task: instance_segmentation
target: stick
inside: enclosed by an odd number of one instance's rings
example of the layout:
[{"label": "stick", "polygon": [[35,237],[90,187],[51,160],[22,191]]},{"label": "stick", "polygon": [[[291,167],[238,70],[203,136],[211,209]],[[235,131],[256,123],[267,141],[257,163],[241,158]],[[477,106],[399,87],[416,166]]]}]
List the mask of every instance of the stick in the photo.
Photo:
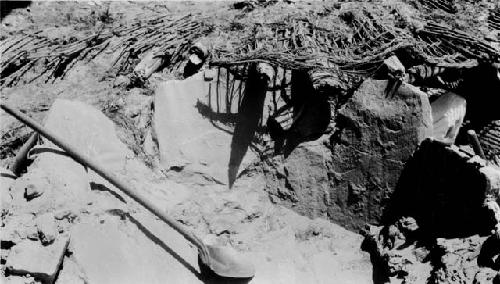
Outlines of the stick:
[{"label": "stick", "polygon": [[475,153],[479,155],[482,159],[485,159],[485,155],[483,150],[480,144],[479,140],[475,131],[473,130],[468,130],[467,133],[469,137],[471,143]]}]

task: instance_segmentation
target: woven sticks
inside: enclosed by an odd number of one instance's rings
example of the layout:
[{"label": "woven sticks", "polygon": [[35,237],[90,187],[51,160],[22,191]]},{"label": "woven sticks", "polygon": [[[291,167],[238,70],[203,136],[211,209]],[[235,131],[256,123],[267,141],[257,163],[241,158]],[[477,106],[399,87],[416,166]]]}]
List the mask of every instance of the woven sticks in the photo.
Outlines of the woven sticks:
[{"label": "woven sticks", "polygon": [[[52,82],[65,76],[79,62],[92,60],[104,52],[118,54],[111,69],[116,74],[129,71],[135,67],[134,59],[139,58],[143,54],[154,47],[158,47],[161,53],[170,56],[170,66],[176,66],[179,62],[193,40],[206,33],[209,27],[196,20],[192,14],[180,16],[164,16],[146,21],[139,21],[127,26],[122,26],[114,28],[108,27],[96,32],[85,38],[68,43],[51,40],[36,33],[32,34],[23,34],[0,41],[1,63],[1,77],[0,86],[12,86],[23,80],[29,82],[43,78],[47,82]],[[26,76],[29,71],[34,74]]]},{"label": "woven sticks", "polygon": [[463,58],[476,59],[494,59],[500,57],[500,51],[481,39],[473,37],[467,33],[449,28],[435,23],[429,22],[423,29],[417,32],[419,38],[425,42],[424,52],[427,57],[436,59],[437,58],[449,56],[455,56],[459,53]]}]

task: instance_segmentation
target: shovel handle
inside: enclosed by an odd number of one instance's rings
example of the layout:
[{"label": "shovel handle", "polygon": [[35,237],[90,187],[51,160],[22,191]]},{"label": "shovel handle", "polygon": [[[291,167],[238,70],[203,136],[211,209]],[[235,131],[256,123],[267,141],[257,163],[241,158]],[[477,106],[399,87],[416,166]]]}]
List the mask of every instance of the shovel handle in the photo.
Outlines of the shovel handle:
[{"label": "shovel handle", "polygon": [[77,149],[65,141],[55,133],[39,124],[30,117],[11,107],[3,103],[0,103],[0,108],[16,118],[62,149],[71,157],[76,161],[89,168],[104,178],[131,198],[146,208],[179,233],[198,248],[200,254],[204,257],[208,256],[208,250],[199,238],[193,233],[185,228],[177,221],[170,217],[162,210],[135,191],[132,187],[118,179],[115,175],[101,166],[94,160],[87,156],[77,151]]},{"label": "shovel handle", "polygon": [[467,133],[469,137],[470,142],[475,153],[481,157],[482,159],[486,159],[484,152],[481,146],[480,142],[476,133],[474,130],[468,130]]},{"label": "shovel handle", "polygon": [[12,164],[10,165],[10,169],[16,176],[20,176],[22,172],[22,171],[26,166],[28,153],[35,145],[38,140],[38,134],[37,132],[33,132],[28,139],[18,151],[16,155],[13,160]]}]

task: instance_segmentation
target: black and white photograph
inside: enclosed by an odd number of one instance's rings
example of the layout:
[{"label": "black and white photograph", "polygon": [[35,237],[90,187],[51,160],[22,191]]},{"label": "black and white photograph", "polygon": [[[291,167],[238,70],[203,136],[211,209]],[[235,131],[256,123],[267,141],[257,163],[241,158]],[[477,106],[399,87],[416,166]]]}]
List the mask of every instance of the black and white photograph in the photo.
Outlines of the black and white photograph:
[{"label": "black and white photograph", "polygon": [[500,284],[500,0],[122,0],[18,1],[0,0],[0,283],[11,284],[199,284]]}]

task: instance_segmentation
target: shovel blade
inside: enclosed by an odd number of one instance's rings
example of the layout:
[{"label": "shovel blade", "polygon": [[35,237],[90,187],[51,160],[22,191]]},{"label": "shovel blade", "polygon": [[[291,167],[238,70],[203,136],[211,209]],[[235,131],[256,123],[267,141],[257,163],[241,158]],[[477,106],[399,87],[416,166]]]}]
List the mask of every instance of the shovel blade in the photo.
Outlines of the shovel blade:
[{"label": "shovel blade", "polygon": [[252,278],[255,274],[255,269],[253,264],[248,258],[243,256],[233,249],[228,247],[215,246],[211,245],[206,245],[209,255],[210,263],[207,265],[205,262],[204,265],[208,266],[212,272],[221,277],[230,278]]}]

